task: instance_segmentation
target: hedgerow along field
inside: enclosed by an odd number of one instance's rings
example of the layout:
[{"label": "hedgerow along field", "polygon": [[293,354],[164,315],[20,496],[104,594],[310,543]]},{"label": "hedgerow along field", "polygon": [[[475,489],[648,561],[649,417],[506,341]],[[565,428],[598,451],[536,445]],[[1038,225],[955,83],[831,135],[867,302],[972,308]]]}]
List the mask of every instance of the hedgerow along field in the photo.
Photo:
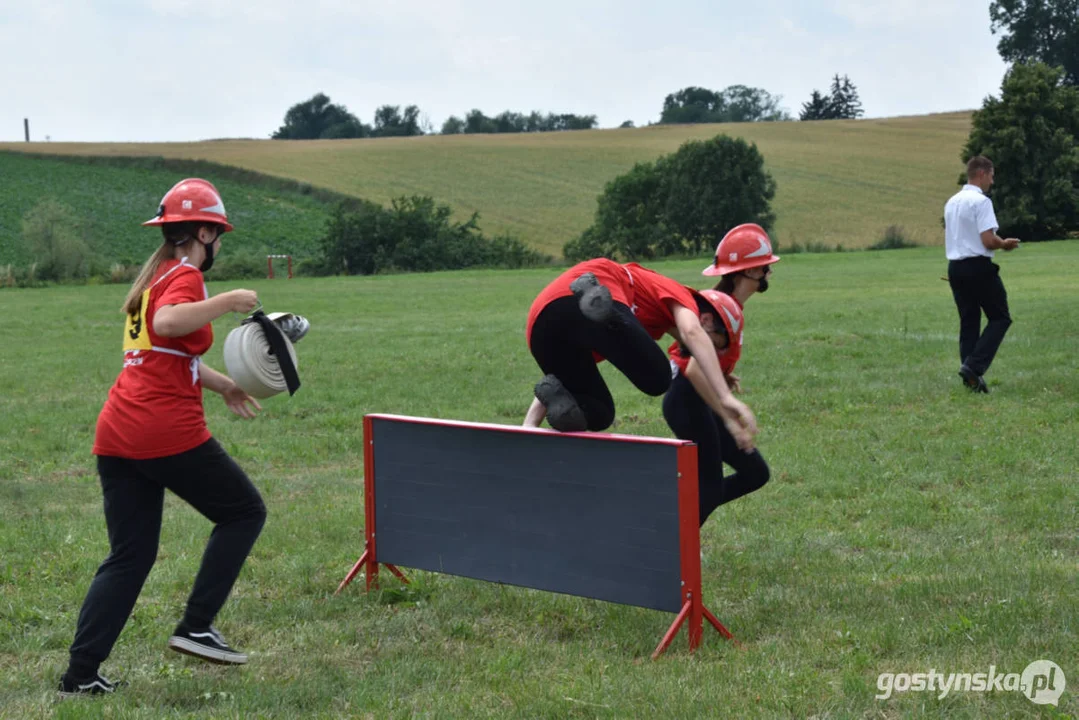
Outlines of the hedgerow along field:
[{"label": "hedgerow along field", "polygon": [[[958,156],[970,130],[970,112],[874,120],[653,126],[629,129],[501,135],[473,135],[321,141],[222,140],[196,143],[84,144],[58,143],[0,144],[0,148],[30,152],[108,156],[151,156],[206,160],[240,167],[383,203],[401,195],[426,194],[454,208],[460,221],[478,210],[484,234],[510,233],[543,252],[560,257],[563,244],[592,224],[597,198],[606,183],[640,163],[676,151],[685,141],[707,139],[724,132],[756,143],[779,187],[773,205],[778,217],[774,235],[781,246],[796,243],[863,248],[877,242],[891,224],[902,227],[908,239],[921,244],[942,244],[941,214],[945,199],[956,191],[962,167]],[[223,190],[227,208],[230,195]]]},{"label": "hedgerow along field", "polygon": [[[1079,524],[1079,375],[1076,371],[1079,243],[1027,245],[999,259],[1016,320],[989,375],[991,395],[970,395],[957,379],[957,321],[939,248],[783,257],[768,293],[750,300],[740,374],[762,429],[758,442],[774,473],[761,491],[719,509],[703,529],[704,601],[746,646],[738,651],[707,627],[700,651],[690,656],[682,634],[658,663],[647,659],[672,619],[669,614],[407,570],[408,588],[384,573],[383,590],[366,596],[357,582],[336,598],[332,592],[363,548],[361,416],[373,411],[519,424],[539,376],[522,334],[529,303],[557,271],[544,269],[253,282],[268,309],[303,312],[314,326],[298,347],[303,386],[294,398],[272,397],[254,422],[231,417],[218,397],[206,395],[209,427],[254,479],[270,507],[268,523],[217,625],[252,661],[240,670],[199,664],[164,648],[193,579],[210,525],[174,496],[168,499],[158,563],[104,673],[132,684],[102,701],[56,703],[53,692],[86,587],[108,548],[91,448],[95,417],[120,366],[121,285],[3,291],[6,320],[0,375],[0,669],[3,718],[594,717],[1076,717]],[[880,672],[1019,672],[1039,658],[1057,662],[1069,679],[1061,706],[1038,708],[1015,692],[901,693],[884,702],[874,698]],[[616,431],[668,437],[658,399],[645,397],[606,367],[618,408]],[[655,264],[661,271],[701,288],[703,259]],[[206,362],[220,369],[222,340],[239,318],[216,322],[217,341]],[[240,285],[211,282],[212,294]]]},{"label": "hedgerow along field", "polygon": [[[33,260],[29,249],[21,239],[23,217],[45,199],[55,199],[73,210],[79,224],[79,231],[101,262],[141,263],[160,240],[160,230],[140,227],[140,223],[152,218],[164,193],[186,175],[176,168],[162,167],[160,163],[134,162],[124,166],[88,164],[0,151],[0,265],[26,266]],[[292,253],[297,259],[315,257],[332,206],[326,201],[297,190],[268,187],[255,182],[226,177],[203,170],[222,194],[234,231],[226,237],[232,253]],[[182,168],[192,175],[198,175],[200,168]]]}]

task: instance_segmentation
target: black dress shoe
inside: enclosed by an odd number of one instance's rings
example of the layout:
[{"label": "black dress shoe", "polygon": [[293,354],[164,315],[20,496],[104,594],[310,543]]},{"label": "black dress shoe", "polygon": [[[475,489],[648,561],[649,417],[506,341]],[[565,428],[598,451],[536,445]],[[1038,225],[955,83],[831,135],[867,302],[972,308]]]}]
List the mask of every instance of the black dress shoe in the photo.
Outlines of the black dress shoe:
[{"label": "black dress shoe", "polygon": [[984,393],[988,394],[989,390],[982,376],[976,374],[965,365],[962,365],[958,373],[962,380],[965,386],[973,392],[978,393]]}]

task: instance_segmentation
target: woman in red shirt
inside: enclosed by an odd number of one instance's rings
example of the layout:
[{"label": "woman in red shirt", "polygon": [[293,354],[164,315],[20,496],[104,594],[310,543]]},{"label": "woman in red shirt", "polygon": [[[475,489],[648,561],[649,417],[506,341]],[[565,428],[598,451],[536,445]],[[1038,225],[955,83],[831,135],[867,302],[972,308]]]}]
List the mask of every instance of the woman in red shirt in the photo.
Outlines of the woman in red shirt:
[{"label": "woman in red shirt", "polygon": [[208,367],[199,359],[213,343],[212,321],[229,312],[248,313],[258,305],[255,291],[240,289],[209,297],[203,279],[221,246],[220,235],[231,230],[220,195],[211,183],[197,178],[178,182],[162,199],[157,216],[143,225],[160,226],[165,239],[132,285],[124,304],[123,367],[98,418],[94,445],[111,550],[93,580],[81,609],[67,669],[60,681],[61,696],[111,693],[116,686],[98,673],[126,622],[157,555],[165,489],[173,491],[215,524],[182,619],[167,644],[171,649],[220,664],[243,664],[248,657],[230,647],[212,625],[265,521],[266,507],[251,481],[208,432],[202,404],[203,387],[221,394],[232,413],[251,419],[260,404],[226,376]]},{"label": "woman in red shirt", "polygon": [[[770,477],[769,468],[758,449],[742,447],[728,429],[727,425],[713,410],[716,400],[696,355],[691,357],[676,342],[669,349],[673,379],[662,404],[665,420],[678,438],[693,441],[698,445],[699,521],[701,525],[717,507],[763,487]],[[702,274],[722,277],[714,290],[705,290],[702,294],[714,294],[714,301],[721,306],[731,338],[730,346],[718,355],[725,379],[735,391],[740,391],[740,380],[733,372],[741,352],[744,327],[742,311],[745,303],[753,293],[766,291],[772,264],[781,259],[773,254],[770,241],[765,231],[756,224],[745,224],[732,229],[718,245],[714,261]],[[735,469],[735,474],[724,477],[723,462]]]},{"label": "woman in red shirt", "polygon": [[553,429],[563,431],[604,430],[613,423],[615,407],[612,397],[596,365],[600,360],[609,359],[639,390],[655,397],[664,394],[672,378],[667,358],[655,341],[668,333],[703,359],[702,371],[716,392],[716,412],[722,416],[741,447],[751,447],[757,424],[748,407],[733,396],[727,387],[715,355],[717,345],[727,342],[715,308],[697,292],[636,263],[621,264],[607,259],[595,259],[571,267],[543,290],[531,306],[525,331],[530,349],[545,376],[535,387],[535,397],[523,424],[537,428],[546,416]]}]

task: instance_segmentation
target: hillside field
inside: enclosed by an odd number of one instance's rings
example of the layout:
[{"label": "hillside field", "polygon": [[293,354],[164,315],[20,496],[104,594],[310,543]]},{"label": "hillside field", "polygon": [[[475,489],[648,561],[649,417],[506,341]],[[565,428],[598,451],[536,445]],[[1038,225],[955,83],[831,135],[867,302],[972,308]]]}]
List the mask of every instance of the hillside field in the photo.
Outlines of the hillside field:
[{"label": "hillside field", "polygon": [[[229,415],[220,398],[206,393],[209,428],[251,476],[270,508],[268,522],[217,625],[232,643],[252,654],[246,668],[212,667],[166,651],[211,525],[183,502],[168,496],[158,562],[103,674],[131,684],[102,701],[57,703],[54,692],[84,593],[108,546],[91,445],[96,416],[121,365],[122,285],[0,291],[5,331],[0,367],[0,718],[589,718],[897,718],[1078,717],[1079,677],[1079,535],[1079,326],[1079,243],[1051,242],[1023,247],[999,258],[1015,321],[988,376],[991,394],[973,396],[957,379],[957,322],[940,248],[784,256],[769,291],[749,300],[740,375],[762,430],[757,442],[773,475],[760,491],[718,509],[702,530],[704,601],[746,646],[739,651],[706,626],[702,647],[692,656],[682,634],[658,663],[647,659],[673,616],[646,610],[411,570],[408,588],[387,577],[381,592],[365,595],[359,582],[337,597],[333,590],[363,549],[362,416],[373,411],[511,424],[520,424],[539,373],[522,336],[529,303],[558,271],[543,269],[253,281],[268,310],[289,310],[309,316],[313,329],[297,347],[303,386],[295,397],[267,398],[261,416],[249,422]],[[1041,658],[1058,663],[1068,679],[1059,707],[1034,705],[1018,692],[902,692],[878,701],[879,673],[1017,673]],[[605,371],[618,407],[617,432],[669,437],[658,398],[645,397],[608,366]],[[660,271],[701,288],[702,259],[654,264]],[[230,315],[214,323],[217,341],[205,361],[221,369],[223,338],[240,320]],[[217,282],[211,294],[241,286]]]},{"label": "hillside field", "polygon": [[[140,227],[141,223],[153,217],[164,193],[181,178],[176,172],[159,168],[92,165],[0,152],[0,264],[27,265],[33,258],[21,235],[24,216],[45,199],[58,200],[73,210],[78,223],[78,231],[103,262],[142,263],[161,242],[161,229]],[[231,252],[274,253],[289,252],[298,257],[314,256],[330,210],[326,203],[299,192],[277,190],[220,177],[213,181],[222,194],[234,232],[225,237]]]},{"label": "hillside field", "polygon": [[[891,224],[901,226],[909,239],[925,245],[942,244],[941,214],[944,202],[953,191],[962,168],[959,155],[970,129],[970,112],[872,120],[672,126],[532,134],[443,136],[323,141],[220,140],[194,143],[125,144],[17,143],[0,144],[0,149],[37,153],[113,156],[150,156],[206,160],[247,169],[385,203],[400,195],[423,194],[453,206],[461,220],[479,210],[481,228],[488,234],[510,232],[540,250],[559,257],[563,244],[591,225],[598,196],[606,183],[638,163],[675,151],[682,143],[727,133],[756,143],[778,185],[774,206],[778,244],[819,243],[860,249],[877,241]],[[153,209],[168,182],[155,182],[130,202]],[[84,167],[83,184],[101,188],[104,183]],[[37,177],[32,167],[20,167],[19,181]],[[223,187],[226,205],[238,203]],[[6,243],[8,229],[0,224],[0,235]]]}]

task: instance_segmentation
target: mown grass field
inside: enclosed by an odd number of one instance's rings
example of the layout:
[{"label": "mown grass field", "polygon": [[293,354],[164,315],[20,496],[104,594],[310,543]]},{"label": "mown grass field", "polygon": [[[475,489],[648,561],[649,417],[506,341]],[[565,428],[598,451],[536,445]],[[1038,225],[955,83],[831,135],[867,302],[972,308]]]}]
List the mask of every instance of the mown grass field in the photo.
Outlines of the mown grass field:
[{"label": "mown grass field", "polygon": [[[210,428],[255,480],[269,506],[269,521],[217,625],[252,658],[244,669],[211,667],[165,651],[211,527],[184,503],[169,497],[158,563],[104,673],[132,683],[122,693],[102,701],[57,703],[52,688],[66,660],[80,601],[108,546],[90,445],[97,412],[120,366],[121,286],[2,291],[5,332],[0,359],[0,710],[2,718],[626,717],[962,717],[1079,717],[1079,534],[1079,320],[1079,242],[1029,245],[1000,259],[1015,321],[989,376],[991,395],[974,397],[957,379],[956,319],[939,249],[789,256],[777,266],[771,291],[750,301],[740,374],[762,427],[759,443],[774,477],[761,491],[717,510],[702,532],[705,602],[746,646],[739,651],[708,629],[699,652],[689,655],[682,635],[659,663],[647,659],[673,617],[657,612],[407,570],[414,584],[406,589],[388,578],[381,592],[366,596],[356,584],[336,598],[333,591],[362,548],[362,415],[376,411],[514,424],[520,422],[539,374],[521,336],[529,302],[555,273],[552,269],[254,282],[268,308],[301,311],[314,325],[298,348],[303,387],[294,399],[272,398],[256,421],[234,419],[215,395],[206,399]],[[876,700],[880,672],[1017,672],[1039,658],[1057,662],[1069,680],[1060,707],[1034,705],[1017,693],[907,693]],[[644,397],[606,368],[618,406],[618,432],[668,436],[657,399]],[[702,261],[655,264],[663,272],[699,286]],[[220,368],[222,340],[236,318],[217,322],[218,341],[206,361]],[[237,285],[212,283],[214,293]]]},{"label": "mown grass field", "polygon": [[[0,265],[26,266],[34,259],[22,236],[23,217],[42,201],[52,198],[68,206],[77,218],[79,234],[87,240],[95,255],[105,262],[141,263],[160,242],[160,229],[140,227],[140,223],[152,218],[164,193],[185,176],[166,169],[81,164],[0,151]],[[229,179],[211,178],[224,199],[230,221],[236,228],[227,238],[233,250],[264,254],[290,252],[298,258],[315,256],[331,209],[327,204],[303,193],[275,190]]]},{"label": "mown grass field", "polygon": [[451,205],[464,220],[475,210],[481,213],[480,227],[488,234],[510,232],[540,250],[560,257],[562,246],[592,224],[597,198],[607,182],[639,163],[673,152],[686,141],[707,139],[724,132],[756,143],[779,187],[773,205],[777,215],[776,236],[780,244],[818,242],[858,249],[875,243],[890,224],[903,227],[909,239],[924,244],[942,244],[941,216],[944,201],[954,192],[962,166],[958,155],[969,134],[970,112],[915,117],[850,121],[721,124],[515,135],[453,136],[321,141],[227,140],[196,143],[134,144],[8,143],[0,149],[59,154],[145,156],[209,160],[295,180],[384,203],[400,195],[425,194]]}]

